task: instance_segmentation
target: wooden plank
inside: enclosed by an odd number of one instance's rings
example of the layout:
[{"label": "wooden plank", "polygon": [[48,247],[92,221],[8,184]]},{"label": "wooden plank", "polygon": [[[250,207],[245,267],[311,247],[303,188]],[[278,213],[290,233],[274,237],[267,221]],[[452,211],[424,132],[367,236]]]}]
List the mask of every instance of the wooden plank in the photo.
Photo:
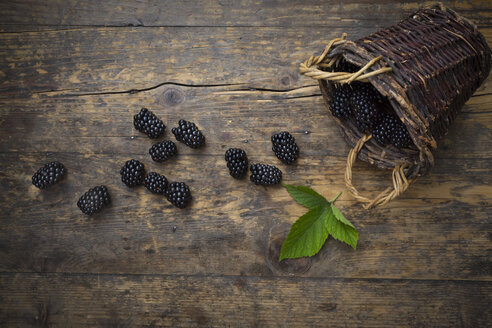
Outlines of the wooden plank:
[{"label": "wooden plank", "polygon": [[[255,275],[267,276],[288,274],[300,264],[294,262],[279,267],[275,253],[293,221],[306,210],[293,201],[284,189],[256,187],[248,181],[236,181],[228,176],[221,155],[206,156],[199,154],[182,155],[168,165],[151,164],[147,155],[134,156],[172,180],[185,181],[190,184],[194,200],[191,207],[183,211],[174,208],[159,196],[150,194],[144,188],[128,189],[119,180],[119,166],[131,156],[113,155],[79,155],[60,153],[40,158],[36,155],[22,154],[0,154],[2,165],[0,202],[2,210],[0,229],[0,271],[122,273],[208,274]],[[438,161],[434,174],[420,180],[406,193],[387,207],[369,212],[364,211],[347,195],[342,195],[339,206],[361,232],[360,244],[356,252],[332,239],[301,275],[317,277],[412,278],[492,280],[490,237],[492,209],[487,195],[491,195],[490,160],[475,160]],[[284,168],[286,183],[311,185],[320,192],[330,197],[343,188],[344,159],[335,157],[323,158],[310,157],[299,162],[298,166]],[[36,169],[35,164],[56,158],[65,163],[69,172],[66,181],[42,193],[30,184],[30,174]],[[112,206],[93,219],[89,219],[76,208],[77,198],[88,188],[100,184],[108,185],[113,199]],[[388,182],[387,173],[360,165],[356,175],[356,182],[363,180],[365,189],[382,190]],[[272,155],[256,156],[250,158],[267,162],[272,160]]]},{"label": "wooden plank", "polygon": [[192,276],[138,275],[121,276],[113,275],[18,274],[0,274],[0,294],[4,304],[0,310],[0,323],[6,326],[77,326],[145,327],[168,326],[178,327],[201,326],[207,327],[228,326],[255,327],[259,326],[318,327],[361,327],[414,327],[418,326],[441,327],[487,327],[492,319],[491,303],[492,284],[486,283],[457,281],[407,280],[401,281],[379,280],[271,278],[218,276],[214,277]]},{"label": "wooden plank", "polygon": [[[136,94],[109,94],[89,96],[69,96],[49,93],[36,95],[28,99],[0,100],[0,106],[4,112],[0,119],[0,136],[11,142],[0,143],[0,152],[66,152],[84,154],[146,154],[153,142],[133,128],[133,114],[139,111],[141,106],[148,106],[167,124],[167,131],[164,138],[175,140],[170,130],[182,118],[195,121],[207,136],[208,141],[205,153],[211,155],[222,155],[229,146],[247,144],[251,155],[258,152],[271,155],[269,138],[274,133],[287,129],[301,140],[302,156],[346,156],[349,150],[335,123],[329,116],[316,86],[281,92],[260,91],[231,87],[188,87],[168,85]],[[492,94],[472,98],[459,116],[446,137],[440,142],[436,160],[443,158],[492,158],[492,113],[488,110],[492,104]],[[184,146],[184,154],[195,153]],[[280,118],[272,122],[271,116]]]},{"label": "wooden plank", "polygon": [[[307,84],[314,85],[312,80],[299,81],[298,65],[315,51],[320,52],[327,40],[343,33],[342,29],[325,28],[320,30],[271,28],[232,28],[219,27],[193,28],[165,27],[148,29],[130,28],[89,28],[26,33],[0,34],[0,68],[1,74],[0,92],[7,97],[28,95],[32,93],[54,90],[65,90],[75,93],[117,92],[148,88],[168,82],[176,82],[189,85],[216,85],[246,83],[250,86],[285,89],[301,86]],[[283,46],[272,44],[271,39],[278,39]],[[346,31],[352,35],[357,34],[355,28]],[[306,47],[310,43],[318,44],[310,48]],[[46,43],[54,46],[45,48]]]},{"label": "wooden plank", "polygon": [[[267,27],[263,28],[206,27],[192,28],[166,27],[144,29],[136,28],[110,28],[106,27],[24,33],[12,33],[0,34],[0,98],[27,98],[34,93],[56,90],[71,94],[126,92],[148,89],[170,82],[200,86],[241,84],[251,88],[283,90],[315,85],[313,80],[300,76],[298,72],[299,63],[315,53],[320,53],[330,39],[340,36],[342,32],[347,32],[350,38],[356,38],[376,30],[375,28],[342,28],[326,27],[313,29],[308,27],[294,28]],[[482,28],[486,39],[492,42],[492,28]],[[492,93],[492,86],[488,83],[476,93]]]},{"label": "wooden plank", "polygon": [[[12,2],[1,2],[0,10],[3,14],[2,24],[4,29],[11,30],[21,25],[36,25],[63,26],[86,25],[137,26],[280,26],[284,27],[301,26],[355,26],[381,24],[387,20],[393,23],[409,15],[420,7],[434,3],[430,1],[413,1],[397,2],[386,0],[369,1],[365,0],[333,1],[294,0],[280,1],[215,1],[181,1],[179,6],[171,2],[137,2],[129,0],[109,1],[68,1],[52,0],[46,1],[24,0]],[[491,25],[491,5],[487,0],[471,1],[446,1],[442,2],[480,25]]]},{"label": "wooden plank", "polygon": [[[285,169],[285,182],[310,185],[328,196],[343,188],[344,162],[348,149],[333,121],[328,118],[316,86],[280,92],[250,89],[245,85],[216,87],[193,87],[165,85],[145,92],[75,96],[66,91],[42,93],[1,102],[3,111],[0,134],[6,142],[0,144],[2,169],[0,202],[6,217],[1,231],[4,242],[2,269],[10,271],[123,272],[143,273],[164,272],[171,274],[199,272],[256,275],[282,275],[294,271],[309,276],[322,276],[433,278],[491,280],[488,252],[490,240],[484,232],[489,230],[491,182],[490,176],[491,95],[473,97],[436,154],[436,166],[431,175],[422,178],[388,208],[365,213],[347,195],[342,198],[343,209],[362,231],[361,244],[357,253],[334,242],[307,266],[293,263],[279,267],[268,250],[284,238],[288,224],[304,212],[280,189],[247,188],[248,182],[239,183],[228,177],[222,157],[227,147],[240,146],[246,149],[251,160],[277,163],[270,149],[269,136],[285,128],[293,132],[301,148],[301,157],[297,165]],[[207,136],[207,148],[197,151],[178,145],[181,156],[165,165],[152,164],[146,152],[153,142],[132,129],[132,113],[143,105],[150,106],[168,125],[169,130],[182,117],[196,121]],[[165,174],[171,179],[190,182],[196,202],[191,209],[181,212],[143,190],[130,191],[119,182],[118,171],[123,162],[132,157],[142,160],[149,167]],[[87,220],[74,205],[77,199],[87,188],[102,183],[108,184],[113,195],[113,207],[96,220]],[[66,164],[70,171],[66,183],[52,191],[40,192],[30,185],[30,176],[43,162],[58,159]],[[388,173],[361,164],[357,166],[355,181],[370,191],[381,190],[389,183]],[[470,218],[457,224],[455,217]],[[166,137],[173,139],[168,131]]]}]

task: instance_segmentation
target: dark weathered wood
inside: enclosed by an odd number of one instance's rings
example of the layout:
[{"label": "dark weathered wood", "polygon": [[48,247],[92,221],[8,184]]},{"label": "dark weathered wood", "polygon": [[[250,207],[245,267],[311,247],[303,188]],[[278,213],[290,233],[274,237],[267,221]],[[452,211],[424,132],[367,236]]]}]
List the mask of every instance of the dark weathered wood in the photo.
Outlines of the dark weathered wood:
[{"label": "dark weathered wood", "polygon": [[52,326],[156,327],[161,326],[184,327],[195,326],[214,327],[218,326],[265,327],[279,326],[298,327],[348,327],[486,327],[492,320],[489,305],[491,301],[492,285],[488,282],[416,280],[342,279],[320,279],[237,277],[225,276],[205,277],[201,276],[133,275],[126,276],[112,275],[20,274],[4,275],[0,276],[0,294],[3,299],[0,322],[7,326],[29,326],[33,325]]},{"label": "dark weathered wood", "polygon": [[[375,28],[336,28],[332,27],[314,28],[283,28],[279,27],[257,28],[250,27],[240,28],[204,27],[186,29],[178,27],[140,28],[84,28],[23,33],[10,33],[0,34],[0,89],[2,98],[25,97],[48,91],[59,90],[69,94],[75,94],[134,91],[151,88],[170,82],[197,86],[245,84],[250,88],[260,88],[278,90],[288,90],[308,85],[315,85],[312,80],[299,75],[298,70],[299,63],[315,53],[319,53],[330,39],[347,32],[350,38],[355,39],[376,30]],[[482,32],[488,40],[492,40],[492,28],[482,28]]]},{"label": "dark weathered wood", "polygon": [[[249,90],[235,91],[235,87],[192,88],[166,85],[153,90],[136,94],[119,94],[75,97],[49,94],[36,95],[29,99],[11,99],[0,100],[0,106],[11,110],[2,115],[0,126],[8,139],[16,141],[0,143],[0,152],[65,152],[85,154],[97,153],[114,154],[145,154],[154,142],[133,128],[132,117],[143,106],[147,106],[163,119],[167,127],[164,138],[175,139],[170,130],[182,118],[193,120],[203,129],[209,139],[207,150],[199,153],[209,155],[223,154],[229,145],[244,145],[252,156],[267,153],[274,158],[270,148],[270,136],[280,130],[288,129],[303,143],[302,152],[303,156],[346,156],[348,149],[337,126],[329,117],[316,87],[309,87],[287,92],[274,92]],[[439,158],[490,158],[492,154],[492,113],[488,110],[492,102],[492,93],[472,98],[447,136],[440,143]],[[180,147],[185,154],[194,154],[198,153],[186,147]],[[281,118],[272,123],[272,115]],[[53,136],[70,136],[70,138],[54,138]],[[35,136],[35,143],[32,139],[25,136]]]},{"label": "dark weathered wood", "polygon": [[[0,201],[6,214],[1,221],[0,237],[2,241],[0,271],[123,273],[165,273],[248,275],[268,276],[287,273],[289,269],[270,271],[267,248],[270,229],[282,224],[291,222],[306,210],[294,203],[282,188],[253,187],[249,181],[235,181],[228,176],[221,154],[208,156],[197,154],[181,155],[169,164],[152,164],[146,153],[130,156],[117,154],[87,155],[56,153],[39,158],[39,164],[56,158],[66,164],[69,173],[66,180],[52,189],[41,192],[30,184],[31,167],[38,155],[6,154],[0,156],[4,165]],[[305,275],[324,277],[341,276],[345,277],[428,278],[491,280],[491,269],[487,262],[490,239],[486,232],[491,230],[492,210],[488,196],[491,192],[490,160],[438,160],[434,174],[422,178],[403,196],[388,207],[366,213],[347,195],[343,195],[338,205],[362,233],[357,252],[335,241],[330,241]],[[148,168],[163,173],[170,179],[189,182],[194,198],[191,208],[179,212],[160,196],[152,195],[143,188],[129,189],[120,182],[118,168],[131,156],[145,162]],[[323,194],[332,197],[335,191],[343,190],[344,158],[311,156],[300,160],[297,166],[284,170],[286,183],[311,185]],[[76,207],[77,198],[88,188],[100,184],[107,185],[113,198],[112,206],[93,219],[87,219]],[[356,176],[368,189],[382,190],[388,182],[389,176],[361,164]],[[246,143],[251,159],[274,163],[272,155],[258,157]]]},{"label": "dark weathered wood", "polygon": [[[228,147],[238,146],[246,150],[250,160],[276,164],[284,171],[284,182],[309,185],[328,197],[343,189],[343,173],[348,147],[325,109],[316,83],[298,75],[298,62],[321,50],[327,41],[345,32],[353,39],[394,23],[421,5],[415,1],[398,4],[389,1],[309,2],[135,2],[126,0],[117,2],[21,1],[0,4],[0,131],[0,326],[284,326],[381,326],[482,327],[491,322],[491,303],[492,159],[492,78],[488,79],[467,104],[436,152],[436,165],[430,174],[417,180],[404,195],[386,207],[367,212],[344,193],[337,204],[361,232],[357,251],[331,239],[315,258],[277,262],[279,248],[292,222],[305,211],[281,187],[265,188],[229,178],[222,155]],[[147,152],[153,141],[132,129],[132,115],[144,105],[155,111],[168,126],[164,139],[175,140],[169,131],[182,117],[196,122],[207,136],[207,147],[195,151],[178,143],[179,156],[165,164],[152,163]],[[121,184],[118,170],[129,157],[144,161],[148,169],[164,173],[169,179],[188,182],[194,198],[191,208],[179,211],[161,197],[148,193],[143,187],[132,190]],[[113,198],[112,206],[90,220],[75,207],[78,197],[90,187],[106,183]],[[271,153],[270,135],[283,129],[294,133],[302,152],[296,165],[285,167]],[[45,162],[58,159],[69,169],[64,182],[41,192],[30,184],[31,175]],[[492,43],[489,1],[455,1],[447,3],[479,24],[487,40]],[[389,182],[389,173],[357,162],[353,181],[366,192],[381,191]]]},{"label": "dark weathered wood", "polygon": [[[5,30],[17,29],[25,25],[71,26],[75,25],[124,26],[278,26],[286,27],[307,26],[380,26],[387,20],[394,22],[407,16],[422,6],[434,3],[434,1],[410,2],[397,2],[389,0],[377,0],[373,1],[357,0],[335,1],[294,0],[280,1],[222,1],[218,0],[208,1],[185,0],[178,5],[173,1],[141,1],[123,0],[101,1],[74,1],[52,0],[46,1],[20,0],[12,2],[5,1],[0,4],[0,11],[4,14],[1,24]],[[488,0],[470,1],[453,1],[443,0],[442,2],[472,19],[479,25],[491,25],[490,6]]]}]

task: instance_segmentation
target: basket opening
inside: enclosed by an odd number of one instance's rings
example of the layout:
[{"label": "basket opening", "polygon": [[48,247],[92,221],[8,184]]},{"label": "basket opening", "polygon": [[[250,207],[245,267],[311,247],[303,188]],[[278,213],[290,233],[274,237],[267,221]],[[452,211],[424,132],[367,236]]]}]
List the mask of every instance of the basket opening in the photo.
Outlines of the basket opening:
[{"label": "basket opening", "polygon": [[[393,147],[398,151],[407,149],[415,150],[416,148],[410,135],[406,127],[398,117],[388,98],[384,96],[369,82],[363,82],[355,81],[349,84],[332,83],[333,90],[329,104],[329,107],[333,115],[352,128],[357,130],[361,134],[371,134],[375,143],[382,147]],[[358,71],[360,67],[347,61],[342,57],[329,69],[334,72],[342,72],[353,73]]]}]

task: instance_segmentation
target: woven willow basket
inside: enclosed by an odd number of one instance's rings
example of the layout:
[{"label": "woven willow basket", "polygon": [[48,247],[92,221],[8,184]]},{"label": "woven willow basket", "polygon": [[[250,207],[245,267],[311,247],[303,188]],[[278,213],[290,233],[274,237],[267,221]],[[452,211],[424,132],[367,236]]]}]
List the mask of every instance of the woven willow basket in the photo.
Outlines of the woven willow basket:
[{"label": "woven willow basket", "polygon": [[[358,81],[371,83],[380,93],[388,99],[393,110],[405,125],[415,145],[407,149],[398,149],[392,146],[382,146],[359,131],[355,125],[348,120],[340,120],[333,116],[341,128],[349,145],[353,148],[348,155],[345,179],[348,191],[367,208],[385,204],[405,191],[415,178],[428,172],[434,162],[432,153],[437,147],[436,141],[444,135],[462,107],[489,74],[491,62],[491,51],[482,35],[473,23],[440,4],[427,8],[421,9],[400,23],[362,38],[354,42],[346,40],[346,35],[331,41],[320,56],[313,56],[300,65],[300,73],[319,81],[319,85],[327,107],[336,87],[343,83]],[[372,199],[362,196],[352,184],[352,167],[357,157],[379,167],[393,170],[393,186],[388,188]],[[335,72],[331,70],[341,59],[361,67],[357,73]]]}]

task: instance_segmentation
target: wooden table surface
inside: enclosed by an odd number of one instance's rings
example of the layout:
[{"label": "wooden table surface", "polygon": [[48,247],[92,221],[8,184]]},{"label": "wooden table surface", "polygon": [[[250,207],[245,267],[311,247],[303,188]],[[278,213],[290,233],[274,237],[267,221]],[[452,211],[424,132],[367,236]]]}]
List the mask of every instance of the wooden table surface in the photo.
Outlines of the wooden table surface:
[{"label": "wooden table surface", "polygon": [[[329,198],[344,190],[343,175],[348,146],[328,114],[315,82],[298,74],[298,64],[314,53],[319,53],[327,41],[346,32],[352,40],[397,22],[421,6],[421,1],[264,1],[47,1],[25,0],[0,2],[0,300],[0,326],[117,327],[193,326],[460,327],[484,327],[492,323],[492,77],[474,93],[435,153],[435,166],[430,174],[417,180],[402,197],[381,208],[366,212],[345,192],[337,205],[361,233],[357,251],[330,238],[316,257],[277,263],[279,249],[290,225],[306,210],[294,202],[282,187],[265,188],[229,177],[223,157],[229,146],[245,148],[251,161],[277,164],[284,172],[284,183],[308,185]],[[165,164],[153,163],[147,152],[153,141],[133,129],[133,116],[143,105],[154,111],[168,127],[164,138],[174,140],[170,130],[182,118],[196,122],[207,137],[207,146],[195,151],[178,143],[179,157]],[[119,169],[131,157],[174,180],[189,183],[194,200],[190,207],[182,211],[142,188],[129,189],[120,182]],[[484,1],[447,1],[448,5],[475,22],[492,45],[492,2]],[[113,206],[89,219],[76,208],[77,198],[90,187],[103,184],[109,188]],[[278,162],[271,150],[270,135],[283,130],[293,133],[302,151],[297,164],[288,167]],[[31,175],[46,162],[61,160],[69,170],[65,181],[42,192],[31,184]],[[389,183],[389,173],[358,162],[353,182],[369,193],[379,191]]]}]

